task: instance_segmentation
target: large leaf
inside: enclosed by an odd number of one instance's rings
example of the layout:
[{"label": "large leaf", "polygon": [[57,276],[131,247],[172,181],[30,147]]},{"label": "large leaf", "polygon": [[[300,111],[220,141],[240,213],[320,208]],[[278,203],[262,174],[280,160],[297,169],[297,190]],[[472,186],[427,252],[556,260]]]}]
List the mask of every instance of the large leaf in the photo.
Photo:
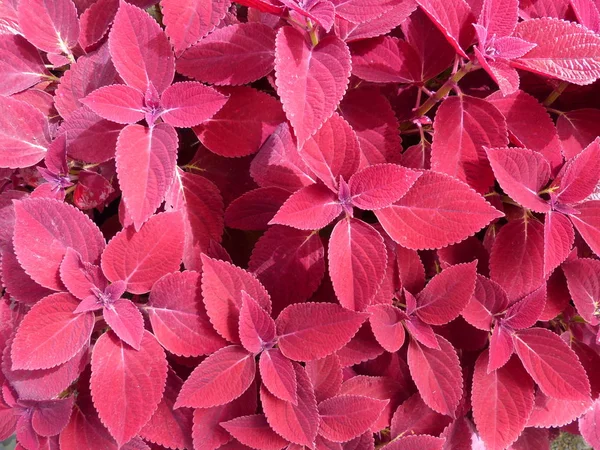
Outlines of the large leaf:
[{"label": "large leaf", "polygon": [[183,407],[204,408],[223,405],[239,397],[249,388],[255,377],[256,367],[254,356],[241,347],[234,345],[219,350],[204,360],[196,368],[184,383],[175,404],[175,408]]},{"label": "large leaf", "polygon": [[156,410],[162,398],[167,376],[167,363],[164,351],[155,339],[148,331],[144,332],[139,351],[132,348],[121,341],[113,332],[109,331],[100,337],[94,347],[91,364],[92,372],[90,383],[93,401],[100,418],[120,447],[137,434],[150,419]]},{"label": "large leaf", "polygon": [[363,311],[371,302],[383,280],[387,263],[386,253],[383,238],[372,226],[358,219],[351,218],[339,222],[334,228],[329,243],[329,272],[335,293],[341,305],[348,309],[355,311]]},{"label": "large leaf", "polygon": [[596,138],[593,142],[588,145],[583,151],[573,158],[567,161],[553,184],[559,185],[556,194],[556,200],[564,204],[574,204],[583,201],[594,192],[600,180],[600,138]]},{"label": "large leaf", "polygon": [[403,198],[389,207],[376,211],[376,215],[385,230],[396,242],[405,247],[413,249],[427,249],[440,248],[463,240],[472,235],[496,218],[502,217],[502,213],[493,208],[479,195],[462,182],[447,175],[431,172],[424,172]]},{"label": "large leaf", "polygon": [[552,18],[543,18],[523,21],[517,25],[514,36],[537,45],[524,56],[512,61],[513,65],[518,68],[580,85],[590,84],[600,77],[600,61],[597,56],[600,49],[600,37],[595,33],[578,24]]},{"label": "large leaf", "polygon": [[[42,198],[38,199],[33,198],[14,203],[16,216],[14,242],[16,255],[21,265],[33,280],[45,287],[55,290],[64,290],[59,274],[60,265],[68,247],[77,251],[85,262],[98,263],[101,254],[105,246],[105,241],[100,231],[92,221],[80,211],[70,205],[55,200]],[[36,235],[36,239],[31,239],[32,235]]]},{"label": "large leaf", "polygon": [[162,93],[172,82],[175,68],[174,58],[169,41],[163,31],[155,20],[144,11],[125,2],[121,2],[109,36],[109,47],[113,62],[121,78],[129,85],[145,93],[151,83],[158,92]]},{"label": "large leaf", "polygon": [[280,96],[287,116],[298,139],[298,146],[301,147],[308,138],[315,133],[332,114],[346,91],[349,80],[351,64],[350,53],[345,43],[335,36],[329,36],[320,41],[314,48],[306,40],[304,34],[292,27],[281,27],[277,35],[275,67],[277,90]]},{"label": "large leaf", "polygon": [[513,338],[516,352],[527,371],[546,395],[565,400],[586,400],[590,398],[590,385],[585,371],[572,349],[555,334],[548,330],[539,328],[534,328],[518,331]]},{"label": "large leaf", "polygon": [[503,367],[489,374],[487,373],[488,359],[488,353],[484,352],[478,358],[475,367],[473,378],[473,388],[471,400],[473,407],[473,417],[480,435],[488,450],[503,450],[516,440],[523,431],[534,405],[534,387],[533,382],[515,356]]},{"label": "large leaf", "polygon": [[209,321],[202,299],[200,287],[200,276],[197,272],[188,271],[167,274],[154,284],[146,307],[154,335],[161,344],[170,352],[182,356],[197,356],[205,354],[211,354],[225,346],[225,342],[215,331]]},{"label": "large leaf", "polygon": [[284,355],[291,359],[299,361],[309,361],[322,358],[335,352],[347,344],[356,333],[365,319],[365,315],[347,310],[338,305],[327,303],[292,304],[282,311],[276,320],[279,348]]},{"label": "large leaf", "polygon": [[370,428],[378,418],[387,404],[389,400],[379,400],[365,396],[355,395],[340,395],[323,401],[319,404],[320,426],[319,432],[324,437],[334,442],[345,442],[357,437]]},{"label": "large leaf", "polygon": [[257,80],[269,74],[274,68],[275,31],[265,24],[248,22],[232,25],[218,29],[192,47],[185,51],[177,61],[176,67],[178,72],[203,82],[219,85],[237,85],[246,84]]},{"label": "large leaf", "polygon": [[171,213],[162,213],[154,216],[147,221],[137,233],[132,226],[121,231],[110,241],[103,254],[101,264],[105,275],[111,281],[124,280],[127,284],[127,291],[138,294],[148,292],[156,281],[164,275],[179,270],[183,249],[183,227],[181,213],[175,212]]},{"label": "large leaf", "polygon": [[0,73],[2,76],[2,81],[0,81],[0,93],[3,95],[10,95],[24,90],[40,82],[47,75],[47,71],[39,53],[36,48],[19,35],[2,35],[0,38]]},{"label": "large leaf", "polygon": [[600,133],[600,109],[585,108],[566,112],[558,117],[556,125],[559,137],[562,144],[564,153],[567,158],[571,158],[577,155],[595,139]]},{"label": "large leaf", "polygon": [[12,370],[22,370],[49,369],[66,362],[76,356],[89,341],[94,325],[94,316],[88,313],[80,314],[73,313],[78,304],[77,299],[66,293],[56,293],[45,298],[36,304],[26,316],[17,331],[11,348]]},{"label": "large leaf", "polygon": [[147,128],[141,125],[129,125],[122,130],[117,141],[116,158],[116,164],[119,183],[127,209],[133,221],[135,227],[138,231],[143,223],[153,214],[163,201],[168,189],[173,182],[176,164],[178,141],[177,133],[170,125],[159,124],[151,128]]},{"label": "large leaf", "polygon": [[432,170],[449,174],[465,182],[480,193],[486,193],[495,180],[485,153],[484,147],[502,147],[508,145],[508,137],[505,120],[499,110],[484,99],[464,95],[449,97],[442,103],[435,116],[431,158]]}]

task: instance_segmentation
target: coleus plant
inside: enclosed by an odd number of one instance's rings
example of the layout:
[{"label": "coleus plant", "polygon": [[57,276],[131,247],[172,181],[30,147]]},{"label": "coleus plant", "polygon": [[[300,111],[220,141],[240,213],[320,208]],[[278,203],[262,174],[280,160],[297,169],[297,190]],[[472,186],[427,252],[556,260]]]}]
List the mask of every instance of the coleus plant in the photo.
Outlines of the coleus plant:
[{"label": "coleus plant", "polygon": [[600,5],[594,0],[167,0],[0,0],[0,271],[3,294],[0,303],[0,440],[16,434],[18,449],[248,449],[267,450],[546,449],[560,430],[581,434],[590,445],[600,448],[600,109]]}]

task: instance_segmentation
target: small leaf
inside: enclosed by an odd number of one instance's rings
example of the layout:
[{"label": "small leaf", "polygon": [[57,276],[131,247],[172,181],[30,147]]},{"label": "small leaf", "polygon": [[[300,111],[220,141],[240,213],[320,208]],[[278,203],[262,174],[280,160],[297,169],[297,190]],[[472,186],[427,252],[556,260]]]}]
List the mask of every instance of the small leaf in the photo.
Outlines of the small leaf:
[{"label": "small leaf", "polygon": [[230,203],[225,212],[225,222],[228,227],[243,230],[264,230],[269,228],[269,223],[290,196],[290,192],[276,187],[271,187],[267,188],[259,188],[247,192]]},{"label": "small leaf", "polygon": [[597,447],[600,446],[600,434],[599,430],[600,424],[600,400],[596,400],[591,409],[584,414],[579,420],[579,429],[586,442],[593,447]]},{"label": "small leaf", "polygon": [[393,439],[406,435],[420,434],[436,435],[440,434],[452,421],[450,417],[441,415],[428,407],[423,401],[420,395],[416,393],[403,402],[396,410],[391,421],[391,428],[390,432]]},{"label": "small leaf", "polygon": [[503,325],[515,330],[526,329],[532,327],[539,319],[544,309],[546,301],[546,285],[545,283],[537,289],[509,307],[502,321]]},{"label": "small leaf", "polygon": [[281,437],[271,429],[264,414],[258,414],[254,415],[244,416],[219,424],[224,428],[236,439],[243,444],[256,448],[267,450],[279,450],[285,447],[289,442]]},{"label": "small leaf", "polygon": [[144,118],[144,94],[137,89],[124,85],[112,85],[99,88],[80,101],[98,115],[105,119],[122,124],[136,123]]},{"label": "small leaf", "polygon": [[403,346],[405,339],[405,331],[402,321],[406,320],[407,316],[404,312],[392,305],[377,304],[369,306],[368,311],[370,315],[369,319],[372,331],[379,344],[387,351],[392,353],[397,352]]},{"label": "small leaf", "polygon": [[572,224],[566,216],[556,211],[552,211],[545,215],[544,230],[544,274],[548,275],[557,267],[568,258],[575,240],[575,235]]},{"label": "small leaf", "polygon": [[336,194],[329,188],[321,184],[313,184],[300,189],[290,196],[275,215],[269,224],[287,225],[302,230],[315,230],[325,227],[341,214],[343,209]]},{"label": "small leaf", "polygon": [[585,108],[566,112],[558,117],[556,125],[558,135],[562,144],[564,152],[566,158],[573,158],[591,143],[599,135],[598,128],[600,117],[600,109]]},{"label": "small leaf", "polygon": [[296,373],[292,362],[284,356],[279,349],[267,349],[261,355],[259,361],[259,368],[263,386],[272,394],[276,397],[284,401],[297,405],[298,400],[297,393],[298,387]]},{"label": "small leaf", "polygon": [[585,241],[596,255],[600,254],[600,201],[592,201],[584,202],[574,207],[576,213],[569,216],[575,227]]},{"label": "small leaf", "polygon": [[104,307],[103,316],[107,324],[115,333],[119,338],[139,351],[144,334],[144,320],[139,310],[130,300],[124,299],[120,299],[113,303]]},{"label": "small leaf", "polygon": [[181,82],[170,85],[162,94],[160,101],[161,106],[164,110],[161,116],[164,121],[169,124],[176,127],[193,127],[210,119],[216,113],[220,110],[227,101],[227,97],[221,94],[212,88],[196,82]]},{"label": "small leaf", "polygon": [[314,388],[316,400],[319,403],[338,394],[341,388],[343,379],[343,373],[339,358],[335,353],[324,358],[307,362],[305,368],[309,378]]},{"label": "small leaf", "polygon": [[241,343],[246,350],[252,353],[257,354],[273,343],[275,338],[275,323],[269,314],[249,295],[244,291],[242,291],[242,305],[240,309],[239,328],[239,334]]},{"label": "small leaf", "polygon": [[0,81],[0,94],[5,95],[10,95],[22,91],[31,87],[40,82],[47,73],[45,66],[37,49],[21,36],[7,34],[0,37],[0,74],[2,74],[2,81]]}]

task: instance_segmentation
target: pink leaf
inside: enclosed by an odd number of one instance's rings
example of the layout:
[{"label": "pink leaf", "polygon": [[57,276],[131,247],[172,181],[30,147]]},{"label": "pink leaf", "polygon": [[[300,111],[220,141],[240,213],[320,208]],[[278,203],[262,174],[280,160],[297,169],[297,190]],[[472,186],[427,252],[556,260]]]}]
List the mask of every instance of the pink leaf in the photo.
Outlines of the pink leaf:
[{"label": "pink leaf", "polygon": [[47,120],[42,113],[32,106],[21,101],[8,97],[1,97],[0,102],[0,167],[16,168],[21,167],[27,167],[35,164],[43,159],[50,143],[50,137]]},{"label": "pink leaf", "polygon": [[[249,270],[261,281],[272,297],[274,316],[290,304],[303,302],[309,299],[319,286],[325,273],[324,246],[319,234],[308,231],[303,231],[281,226],[272,226],[267,231],[257,242],[252,252],[248,266]],[[293,284],[288,281],[295,280]]]},{"label": "pink leaf", "polygon": [[519,14],[524,20],[536,18],[549,17],[561,19],[565,19],[566,17],[569,6],[569,0],[540,0],[536,1],[532,0],[521,0],[519,5],[520,9]]},{"label": "pink leaf", "polygon": [[579,315],[588,322],[594,325],[598,323],[598,319],[597,315],[598,309],[598,302],[600,302],[600,261],[593,259],[577,259],[563,264],[562,268],[567,280],[569,292]]},{"label": "pink leaf", "polygon": [[80,19],[80,30],[79,43],[84,49],[89,50],[102,39],[107,33],[114,19],[119,7],[119,0],[99,0],[94,3],[81,14]]},{"label": "pink leaf", "polygon": [[73,314],[78,303],[77,299],[66,293],[56,293],[45,298],[36,304],[25,317],[19,327],[14,339],[11,351],[12,370],[22,370],[49,369],[68,361],[77,355],[85,345],[89,343],[94,323],[94,317],[90,314]]},{"label": "pink leaf", "polygon": [[600,201],[588,201],[578,205],[574,208],[576,213],[569,216],[575,227],[595,254],[600,254]]},{"label": "pink leaf", "polygon": [[392,164],[381,164],[368,167],[353,175],[349,181],[350,192],[352,196],[352,205],[361,209],[370,210],[378,209],[389,206],[401,198],[421,175],[420,173]]},{"label": "pink leaf", "polygon": [[203,269],[202,280],[202,293],[207,312],[211,322],[218,333],[230,342],[239,343],[239,311],[242,306],[242,290],[258,302],[261,308],[270,313],[271,309],[271,301],[268,293],[262,285],[252,274],[227,262],[216,260],[203,255],[202,260]]},{"label": "pink leaf", "polygon": [[312,446],[317,434],[319,423],[319,413],[313,389],[305,370],[302,366],[296,364],[294,367],[298,384],[297,392],[298,400],[297,405],[282,400],[272,395],[262,385],[260,391],[260,397],[262,405],[267,421],[272,429],[279,435],[285,439],[296,444],[301,445]]},{"label": "pink leaf", "polygon": [[550,204],[537,194],[549,181],[551,172],[549,164],[542,154],[525,148],[521,149],[513,148],[489,148],[486,152],[495,176],[503,191],[519,204],[536,212],[550,212]]},{"label": "pink leaf", "polygon": [[177,132],[169,125],[159,124],[149,129],[140,125],[129,125],[122,130],[117,143],[116,158],[116,164],[119,183],[128,211],[132,218],[135,228],[139,230],[142,225],[156,210],[163,201],[169,187],[172,183],[175,172],[178,142]]},{"label": "pink leaf", "polygon": [[198,41],[209,33],[216,27],[226,14],[230,5],[230,0],[186,0],[182,1],[176,0],[166,0],[162,6],[164,13],[164,22],[166,26],[166,31],[177,55],[181,54],[184,50]]},{"label": "pink leaf", "polygon": [[127,291],[137,294],[147,293],[154,283],[164,275],[179,269],[183,250],[183,230],[181,213],[161,213],[150,218],[137,233],[132,227],[126,228],[117,234],[109,243],[102,256],[102,268],[107,278],[111,281],[123,280],[127,282]]},{"label": "pink leaf", "polygon": [[592,0],[570,0],[569,2],[578,21],[587,28],[598,33],[600,30],[600,14],[598,10],[598,5]]},{"label": "pink leaf", "polygon": [[69,247],[66,251],[65,256],[60,266],[60,276],[61,280],[69,292],[76,297],[81,300],[93,295],[95,295],[94,288],[98,288],[103,291],[108,284],[104,276],[100,267],[83,261],[79,253]]},{"label": "pink leaf", "polygon": [[292,27],[282,27],[277,34],[275,68],[277,80],[277,90],[298,141],[298,147],[301,148],[308,138],[315,133],[332,114],[346,91],[349,80],[351,64],[349,51],[345,43],[335,36],[329,36],[321,40],[316,47],[312,47],[301,32]]},{"label": "pink leaf", "polygon": [[449,342],[442,337],[437,336],[440,346],[440,351],[422,346],[413,339],[410,340],[408,350],[408,363],[411,375],[425,403],[433,410],[446,415],[454,416],[463,394],[463,380],[459,361],[455,350]]},{"label": "pink leaf", "polygon": [[566,112],[558,117],[556,126],[563,148],[564,153],[566,158],[573,158],[592,142],[600,133],[599,120],[600,122],[600,110],[591,108],[587,109],[580,109]]},{"label": "pink leaf", "polygon": [[270,27],[260,23],[252,23],[248,22],[229,26],[218,29],[187,50],[178,58],[176,67],[178,72],[203,82],[219,85],[241,85],[255,81],[269,74],[274,68],[275,31]]},{"label": "pink leaf", "polygon": [[420,434],[438,435],[450,424],[451,418],[440,414],[429,408],[423,401],[420,395],[416,393],[403,402],[396,410],[392,418],[390,434],[393,439],[406,435]]},{"label": "pink leaf", "polygon": [[137,89],[142,92],[146,92],[151,83],[158,92],[162,93],[172,82],[175,68],[174,58],[169,41],[163,31],[155,20],[144,11],[125,2],[121,2],[109,36],[109,47],[113,62],[120,76],[128,85]]},{"label": "pink leaf", "polygon": [[360,145],[356,135],[348,123],[335,112],[313,136],[309,138],[299,152],[302,158],[309,168],[332,190],[337,191],[340,176],[347,180],[354,174],[359,167],[360,157]]},{"label": "pink leaf", "polygon": [[414,436],[407,436],[397,440],[383,447],[386,450],[420,450],[426,448],[429,450],[442,450],[444,445],[444,439],[425,435],[418,435]]},{"label": "pink leaf", "polygon": [[70,49],[76,45],[79,37],[79,23],[75,6],[71,0],[21,0],[18,5],[18,15],[20,28],[26,38],[37,47],[46,52],[71,54]]},{"label": "pink leaf", "polygon": [[267,349],[261,355],[259,361],[259,368],[262,381],[265,388],[273,395],[279,399],[297,405],[298,403],[297,391],[298,387],[296,373],[294,369],[293,363],[282,354],[279,349]]},{"label": "pink leaf", "polygon": [[285,119],[280,103],[273,97],[265,93],[249,87],[237,87],[233,88],[221,88],[220,92],[230,97],[225,104],[209,121],[194,128],[199,140],[212,152],[225,157],[237,157],[246,156],[257,152],[267,139]]},{"label": "pink leaf", "polygon": [[307,362],[305,368],[308,375],[314,388],[316,399],[318,403],[323,401],[338,394],[342,385],[343,375],[339,357],[335,353],[324,358]]},{"label": "pink leaf", "polygon": [[305,303],[291,305],[284,309],[276,320],[279,348],[284,355],[291,359],[301,361],[309,361],[322,358],[335,352],[347,344],[356,333],[365,319],[365,315],[347,310],[338,305],[326,303]]},{"label": "pink leaf", "polygon": [[405,339],[405,331],[402,321],[406,320],[407,316],[404,312],[392,305],[379,304],[373,305],[368,308],[370,315],[369,321],[374,335],[380,345],[387,351],[392,353],[397,351],[403,346]]},{"label": "pink leaf", "polygon": [[338,200],[338,196],[327,187],[321,184],[315,184],[304,187],[290,196],[268,224],[277,224],[291,226],[298,229],[305,230],[315,230],[325,227],[341,214],[343,208]]},{"label": "pink leaf", "polygon": [[383,240],[377,231],[370,225],[360,220],[351,218],[339,222],[334,228],[329,243],[329,272],[337,298],[342,306],[351,310],[360,311],[364,310],[371,302],[383,280],[387,263],[385,248]]},{"label": "pink leaf", "polygon": [[546,285],[545,283],[537,289],[517,302],[512,304],[506,311],[502,324],[514,330],[526,329],[535,325],[543,311],[546,301]]},{"label": "pink leaf", "polygon": [[395,6],[399,2],[392,0],[334,0],[336,14],[353,23],[360,23],[367,22],[376,18],[387,12]]},{"label": "pink leaf", "polygon": [[592,399],[572,401],[548,397],[540,390],[536,392],[534,408],[528,421],[527,426],[540,427],[558,427],[566,425],[572,422],[582,415],[585,411],[589,409],[592,404]]},{"label": "pink leaf", "polygon": [[480,193],[486,193],[493,182],[493,174],[486,156],[484,147],[500,147],[508,145],[508,138],[505,121],[498,109],[485,100],[463,95],[448,98],[441,105],[435,117],[431,158],[432,170],[449,174],[465,182]]},{"label": "pink leaf", "polygon": [[227,101],[226,97],[215,90],[200,83],[192,82],[180,82],[169,86],[163,93],[161,97],[161,107],[165,110],[161,116],[166,123],[176,127],[192,127],[204,122],[213,117],[215,113],[219,111]]},{"label": "pink leaf", "polygon": [[[37,282],[43,286],[55,290],[63,290],[63,285],[59,276],[60,265],[68,247],[72,248],[77,251],[85,262],[98,263],[100,256],[105,246],[104,238],[95,224],[86,216],[74,207],[56,200],[44,199],[28,199],[15,203],[16,220],[14,241],[17,258],[27,273]],[[30,239],[32,235],[36,236],[35,240]]]},{"label": "pink leaf", "polygon": [[454,265],[444,270],[432,278],[425,288],[421,291],[417,297],[417,308],[415,312],[418,317],[426,323],[433,325],[442,325],[455,319],[466,306],[475,290],[476,278],[476,261],[471,263]]},{"label": "pink leaf", "polygon": [[545,329],[534,328],[518,331],[513,338],[516,352],[527,371],[546,395],[565,400],[587,400],[590,396],[590,385],[586,373],[574,352],[555,334]]},{"label": "pink leaf", "polygon": [[359,329],[359,330],[354,336],[346,345],[336,352],[336,354],[339,359],[340,365],[344,368],[349,368],[354,365],[373,360],[384,353],[384,349],[378,344],[368,324],[364,323]]},{"label": "pink leaf", "polygon": [[514,36],[538,45],[535,48],[522,57],[512,61],[513,65],[518,68],[580,85],[590,84],[600,77],[600,62],[595,58],[600,48],[600,38],[593,32],[580,25],[562,20],[547,17],[539,19],[527,20],[517,24]]},{"label": "pink leaf", "polygon": [[585,149],[576,156],[566,162],[554,183],[559,186],[558,192],[556,194],[556,200],[564,204],[572,204],[580,202],[584,200],[593,193],[600,180],[600,138],[596,138],[593,142],[588,145]]},{"label": "pink leaf", "polygon": [[486,370],[488,363],[488,355],[484,351],[477,360],[474,371],[472,399],[474,420],[479,434],[485,443],[487,450],[503,450],[515,441],[523,431],[534,404],[534,388],[532,380],[516,358],[512,358],[505,366],[489,374]]},{"label": "pink leaf", "polygon": [[21,36],[17,35],[4,35],[0,37],[0,74],[2,74],[2,81],[0,81],[0,93],[3,95],[10,95],[24,90],[40,82],[47,73],[47,72],[38,50]]},{"label": "pink leaf", "polygon": [[[432,326],[423,322],[418,316],[412,315],[405,322],[405,326],[409,334],[421,344],[431,349],[440,350],[439,342],[437,336],[433,330]],[[405,293],[408,300],[412,295],[409,293]]]},{"label": "pink leaf", "polygon": [[92,398],[100,418],[117,442],[121,446],[135,436],[150,419],[156,410],[162,398],[167,376],[167,362],[163,349],[149,332],[145,330],[139,351],[129,347],[117,338],[115,334],[109,331],[100,337],[96,343],[92,355],[92,373],[90,383]]},{"label": "pink leaf", "polygon": [[579,420],[579,429],[586,442],[593,447],[597,447],[600,446],[600,400],[596,400],[591,409],[584,414]]},{"label": "pink leaf", "polygon": [[273,218],[285,202],[290,196],[290,192],[276,187],[271,187],[267,188],[260,188],[247,192],[230,203],[225,212],[225,222],[228,227],[244,230],[264,230],[269,228],[268,224]]},{"label": "pink leaf", "polygon": [[139,310],[130,300],[124,299],[120,299],[113,303],[104,307],[103,316],[107,324],[121,340],[130,345],[135,349],[139,351],[144,332],[144,320]]},{"label": "pink leaf", "polygon": [[74,400],[73,396],[65,399],[50,400],[37,403],[33,409],[31,417],[31,425],[35,432],[41,436],[54,436],[60,433],[68,424],[73,407]]},{"label": "pink leaf", "polygon": [[494,219],[502,217],[502,213],[493,208],[480,196],[463,183],[447,175],[431,172],[424,172],[404,197],[390,207],[376,211],[376,215],[385,230],[396,242],[405,247],[416,249],[440,248],[463,240],[478,231]]},{"label": "pink leaf", "polygon": [[183,407],[204,408],[223,405],[241,396],[249,387],[254,380],[256,368],[254,357],[240,346],[233,345],[217,351],[200,363],[185,382],[175,404],[175,408]]},{"label": "pink leaf", "polygon": [[513,331],[509,329],[501,324],[497,324],[494,328],[490,339],[489,354],[489,363],[487,368],[487,372],[490,373],[502,367],[507,363],[514,351],[514,345],[512,335]]},{"label": "pink leaf", "polygon": [[345,442],[359,436],[370,428],[380,415],[387,404],[389,400],[379,400],[368,397],[356,395],[340,395],[323,401],[319,404],[320,426],[319,432],[324,437],[335,442]]},{"label": "pink leaf", "polygon": [[12,244],[9,247],[2,249],[1,266],[1,278],[2,284],[8,294],[17,301],[26,304],[33,304],[45,297],[53,293],[53,291],[42,286],[35,282],[25,271],[21,265],[14,252]]},{"label": "pink leaf", "polygon": [[85,105],[101,117],[122,124],[136,123],[144,118],[144,97],[143,93],[136,89],[125,85],[109,85],[96,90],[80,101]]},{"label": "pink leaf", "polygon": [[242,305],[240,309],[239,324],[239,334],[241,343],[246,350],[256,355],[272,345],[275,339],[275,323],[268,313],[258,305],[256,301],[244,291],[242,291]]},{"label": "pink leaf", "polygon": [[167,274],[156,282],[153,286],[146,309],[148,313],[153,332],[159,342],[170,352],[182,356],[196,356],[213,353],[227,344],[215,331],[209,321],[202,299],[200,288],[200,275],[195,272],[187,271]]},{"label": "pink leaf", "polygon": [[[513,32],[518,20],[518,10],[519,2],[516,0],[484,0],[478,21],[486,30],[489,37],[494,36],[499,37],[510,36]],[[480,42],[481,47],[487,43]]]},{"label": "pink leaf", "polygon": [[255,414],[257,415],[244,416],[221,423],[221,426],[227,430],[232,436],[245,445],[266,450],[279,450],[286,446],[289,442],[281,437],[271,429],[264,414]]}]

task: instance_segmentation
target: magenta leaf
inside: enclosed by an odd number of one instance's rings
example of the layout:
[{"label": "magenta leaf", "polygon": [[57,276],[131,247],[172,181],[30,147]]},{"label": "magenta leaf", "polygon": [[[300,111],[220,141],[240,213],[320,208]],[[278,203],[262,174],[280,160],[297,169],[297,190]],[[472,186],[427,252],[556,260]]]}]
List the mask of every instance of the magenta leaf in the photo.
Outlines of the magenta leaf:
[{"label": "magenta leaf", "polygon": [[160,100],[160,104],[164,111],[161,116],[166,123],[176,127],[192,127],[200,124],[211,118],[214,114],[220,110],[227,101],[226,97],[215,90],[200,83],[192,82],[180,82],[169,86],[163,93]]},{"label": "magenta leaf", "polygon": [[562,144],[564,153],[566,158],[573,158],[592,142],[598,135],[598,121],[600,118],[600,110],[589,108],[566,112],[558,117],[556,125],[558,135]]},{"label": "magenta leaf", "polygon": [[589,323],[594,324],[598,324],[598,303],[600,300],[600,261],[593,259],[575,259],[577,260],[567,262],[562,266],[568,285],[570,295],[580,316]]},{"label": "magenta leaf", "polygon": [[242,291],[242,305],[240,309],[239,322],[239,336],[243,347],[251,353],[256,354],[271,346],[275,339],[275,323],[269,314],[249,295],[244,291]]},{"label": "magenta leaf", "polygon": [[60,279],[69,292],[80,300],[96,294],[94,287],[103,291],[108,284],[99,266],[85,262],[78,252],[69,247],[66,251],[65,256],[60,266]]},{"label": "magenta leaf", "polygon": [[119,0],[100,0],[94,3],[81,14],[80,19],[80,28],[79,43],[84,49],[89,50],[93,48],[107,33],[114,19],[119,7]]},{"label": "magenta leaf", "polygon": [[144,118],[144,97],[143,93],[136,89],[125,85],[109,85],[96,90],[80,101],[86,106],[101,117],[108,120],[122,124],[136,123]]},{"label": "magenta leaf", "polygon": [[[307,42],[304,35],[293,27],[282,27],[277,34],[275,58],[275,69],[277,80],[277,90],[298,141],[299,148],[310,138],[332,114],[346,91],[349,80],[351,64],[350,53],[345,43],[335,36],[329,36],[319,42],[314,48]],[[320,93],[316,97],[313,93]]]},{"label": "magenta leaf", "polygon": [[487,372],[490,373],[502,367],[507,363],[514,351],[514,343],[512,337],[513,331],[504,326],[500,323],[494,327],[490,340],[489,353],[489,364],[488,362]]},{"label": "magenta leaf", "polygon": [[419,434],[438,435],[450,424],[451,418],[440,414],[429,408],[423,401],[420,395],[416,393],[403,402],[396,410],[392,419],[390,432],[393,439],[406,435]]},{"label": "magenta leaf", "polygon": [[149,292],[153,284],[164,275],[179,269],[183,250],[183,229],[181,213],[162,213],[151,217],[137,233],[133,227],[128,227],[117,234],[108,244],[102,256],[102,269],[107,278],[111,281],[125,280],[127,284],[127,291],[139,294]]},{"label": "magenta leaf", "polygon": [[507,310],[504,317],[500,323],[510,329],[517,330],[526,329],[532,327],[539,319],[544,309],[546,301],[546,283],[537,289],[517,302],[512,304]]},{"label": "magenta leaf", "polygon": [[419,450],[425,448],[433,450],[443,450],[445,439],[426,435],[416,435],[414,436],[409,436],[403,437],[383,447],[386,450]]},{"label": "magenta leaf", "polygon": [[307,362],[305,368],[308,375],[314,388],[316,399],[318,403],[336,395],[339,393],[342,385],[343,375],[340,359],[335,353],[324,358]]},{"label": "magenta leaf", "polygon": [[167,361],[163,350],[155,339],[149,332],[145,331],[139,351],[128,346],[118,339],[115,334],[109,331],[100,337],[96,343],[92,355],[92,373],[90,383],[94,405],[102,422],[120,446],[135,436],[150,419],[156,410],[162,398],[167,376]]},{"label": "magenta leaf", "polygon": [[575,227],[595,254],[600,254],[600,201],[594,200],[592,201],[588,201],[575,206],[575,213],[569,216]]},{"label": "magenta leaf", "polygon": [[225,224],[229,227],[244,230],[264,230],[269,228],[268,224],[273,218],[277,212],[290,196],[290,192],[276,187],[269,187],[267,188],[260,188],[247,192],[236,199],[230,204],[225,212]]},{"label": "magenta leaf", "polygon": [[279,450],[285,447],[289,442],[281,437],[271,429],[264,414],[255,414],[257,415],[242,416],[220,424],[224,428],[235,438],[243,444],[256,448],[267,450]]},{"label": "magenta leaf", "polygon": [[284,356],[279,349],[272,348],[264,351],[261,355],[259,361],[259,368],[263,386],[273,395],[279,399],[297,405],[298,401],[297,391],[298,387],[296,373],[292,362]]},{"label": "magenta leaf", "polygon": [[555,201],[565,204],[572,204],[580,202],[584,200],[593,193],[600,180],[600,163],[598,162],[600,155],[600,138],[596,138],[593,142],[588,145],[583,151],[573,158],[567,161],[553,184],[558,186],[558,190],[555,194]]},{"label": "magenta leaf", "polygon": [[40,82],[48,73],[37,49],[22,37],[18,35],[9,35],[0,36],[0,74],[2,74],[2,81],[0,81],[0,93],[3,95],[10,95],[22,91]]},{"label": "magenta leaf", "polygon": [[144,332],[144,320],[139,310],[130,300],[124,299],[120,299],[110,304],[104,306],[103,316],[107,324],[121,340],[130,345],[135,349],[139,351]]},{"label": "magenta leaf", "polygon": [[394,306],[382,304],[378,304],[369,306],[368,311],[370,314],[369,321],[374,335],[380,345],[387,351],[392,353],[397,351],[403,346],[405,339],[405,331],[402,321],[407,319],[408,316],[402,311]]},{"label": "magenta leaf", "polygon": [[600,433],[598,428],[600,425],[600,401],[596,400],[591,409],[584,414],[579,420],[579,429],[586,442],[594,447],[600,446]]}]

